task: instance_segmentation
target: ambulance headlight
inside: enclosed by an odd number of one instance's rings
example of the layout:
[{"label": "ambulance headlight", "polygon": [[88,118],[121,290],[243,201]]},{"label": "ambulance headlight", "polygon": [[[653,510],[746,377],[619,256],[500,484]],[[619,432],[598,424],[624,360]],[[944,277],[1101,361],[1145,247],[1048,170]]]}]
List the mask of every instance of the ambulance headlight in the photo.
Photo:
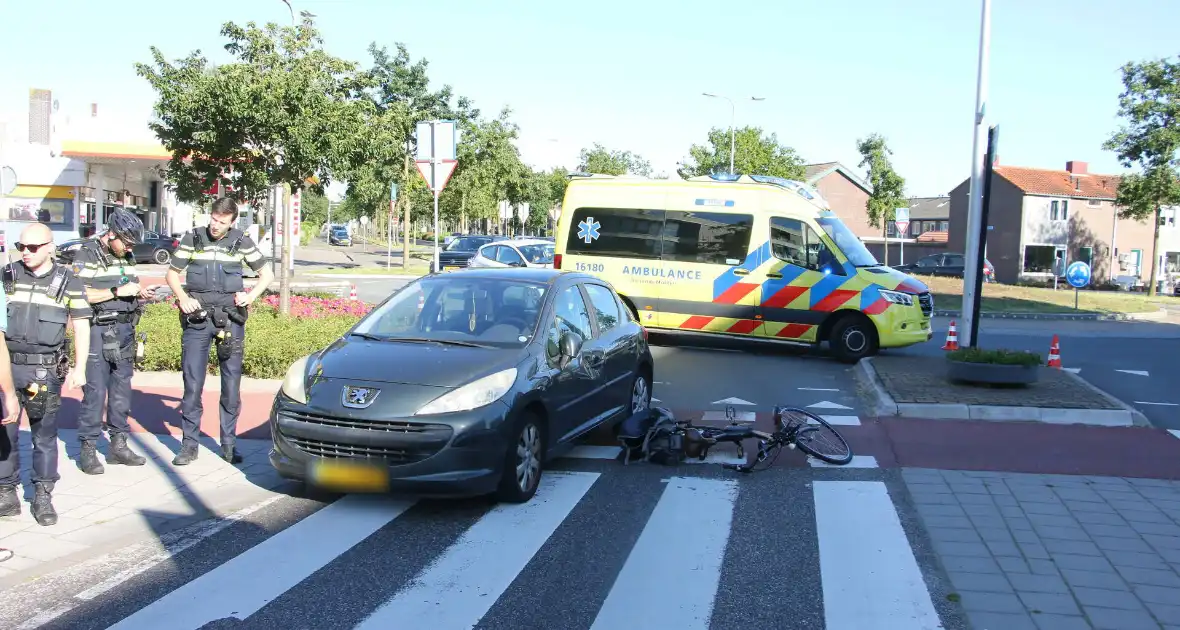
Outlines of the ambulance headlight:
[{"label": "ambulance headlight", "polygon": [[896,291],[884,290],[879,290],[879,295],[887,301],[891,303],[906,306],[913,306],[913,296],[910,294]]}]

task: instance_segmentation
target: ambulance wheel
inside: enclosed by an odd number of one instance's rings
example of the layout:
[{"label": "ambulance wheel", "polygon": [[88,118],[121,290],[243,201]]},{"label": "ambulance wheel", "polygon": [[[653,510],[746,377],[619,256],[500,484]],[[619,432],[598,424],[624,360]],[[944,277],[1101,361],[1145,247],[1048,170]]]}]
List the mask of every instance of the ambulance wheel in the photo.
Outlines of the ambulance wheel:
[{"label": "ambulance wheel", "polygon": [[854,364],[858,362],[863,358],[875,355],[879,346],[875,326],[867,318],[851,316],[840,319],[832,328],[829,342],[831,350],[837,359],[845,363]]}]

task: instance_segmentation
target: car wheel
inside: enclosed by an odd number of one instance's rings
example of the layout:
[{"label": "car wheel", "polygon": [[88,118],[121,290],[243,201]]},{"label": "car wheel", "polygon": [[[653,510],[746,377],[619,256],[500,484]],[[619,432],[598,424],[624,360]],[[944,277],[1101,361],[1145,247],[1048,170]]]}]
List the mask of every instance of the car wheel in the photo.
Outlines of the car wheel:
[{"label": "car wheel", "polygon": [[875,327],[869,320],[861,317],[845,317],[836,323],[832,330],[829,341],[831,349],[837,359],[845,363],[854,364],[858,362],[863,358],[875,355],[878,349],[878,343]]},{"label": "car wheel", "polygon": [[156,263],[161,265],[165,265],[169,264],[171,256],[167,250],[161,249],[157,249],[153,254],[153,258]]},{"label": "car wheel", "polygon": [[649,409],[651,405],[652,392],[651,385],[644,373],[640,372],[634,379],[631,394],[631,414],[633,415]]},{"label": "car wheel", "polygon": [[529,501],[535,494],[541,480],[545,449],[545,435],[542,423],[536,414],[525,411],[515,424],[514,437],[506,452],[498,494],[498,498],[502,501],[513,503],[523,503]]}]

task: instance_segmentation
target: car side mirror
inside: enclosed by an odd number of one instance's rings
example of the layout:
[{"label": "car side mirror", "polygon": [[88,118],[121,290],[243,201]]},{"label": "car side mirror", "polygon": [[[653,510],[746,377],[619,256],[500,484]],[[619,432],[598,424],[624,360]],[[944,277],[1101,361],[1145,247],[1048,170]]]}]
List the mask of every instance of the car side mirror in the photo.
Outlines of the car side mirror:
[{"label": "car side mirror", "polygon": [[563,364],[570,362],[579,355],[583,344],[583,340],[578,334],[571,332],[564,332],[561,338],[559,345],[560,354]]}]

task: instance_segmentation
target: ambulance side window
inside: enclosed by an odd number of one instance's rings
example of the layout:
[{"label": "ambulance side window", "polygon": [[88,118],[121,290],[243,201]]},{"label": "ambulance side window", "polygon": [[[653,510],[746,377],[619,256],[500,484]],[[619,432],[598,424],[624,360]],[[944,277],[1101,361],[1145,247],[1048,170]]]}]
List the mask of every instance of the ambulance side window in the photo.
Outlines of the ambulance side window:
[{"label": "ambulance side window", "polygon": [[772,254],[777,258],[786,262],[806,269],[839,275],[845,275],[843,269],[834,255],[815,230],[802,221],[780,217],[771,217],[771,232]]}]

